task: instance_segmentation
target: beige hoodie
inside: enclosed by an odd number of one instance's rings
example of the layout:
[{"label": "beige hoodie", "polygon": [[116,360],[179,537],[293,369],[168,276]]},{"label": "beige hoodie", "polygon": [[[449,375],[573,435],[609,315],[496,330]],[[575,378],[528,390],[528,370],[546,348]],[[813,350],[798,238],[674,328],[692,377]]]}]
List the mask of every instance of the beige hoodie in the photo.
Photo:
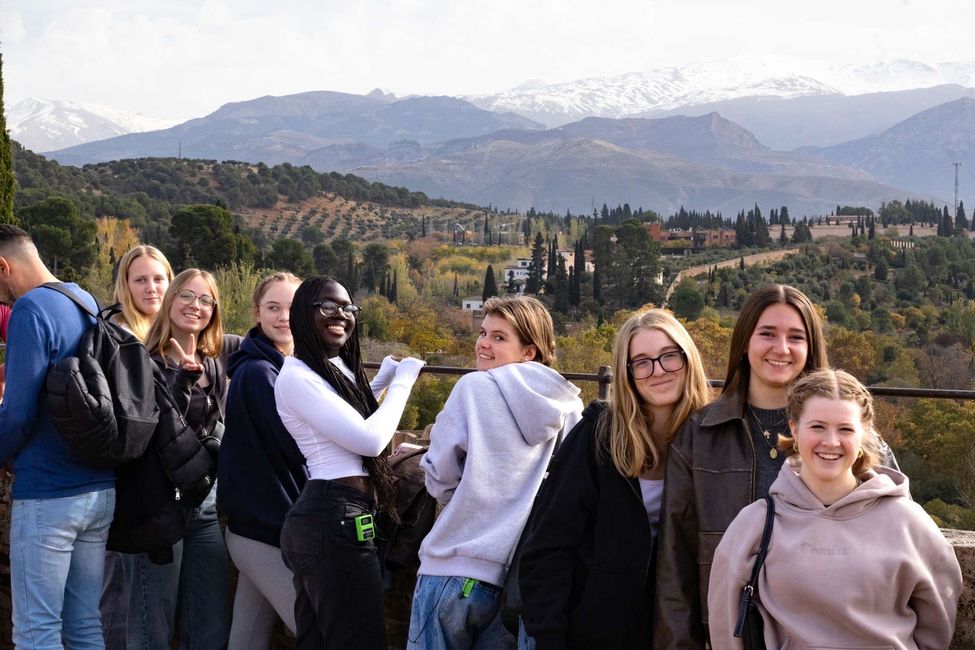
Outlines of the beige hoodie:
[{"label": "beige hoodie", "polygon": [[[760,610],[764,619],[767,649],[947,649],[951,640],[962,577],[953,549],[924,510],[910,499],[906,476],[883,466],[863,477],[863,484],[834,504],[826,508],[801,481],[787,461],[770,490],[777,508],[767,558],[759,577]],[[742,586],[749,580],[763,528],[767,508],[764,499],[743,509],[727,529],[715,553],[708,597],[712,649],[743,648],[741,640],[733,637]]]}]

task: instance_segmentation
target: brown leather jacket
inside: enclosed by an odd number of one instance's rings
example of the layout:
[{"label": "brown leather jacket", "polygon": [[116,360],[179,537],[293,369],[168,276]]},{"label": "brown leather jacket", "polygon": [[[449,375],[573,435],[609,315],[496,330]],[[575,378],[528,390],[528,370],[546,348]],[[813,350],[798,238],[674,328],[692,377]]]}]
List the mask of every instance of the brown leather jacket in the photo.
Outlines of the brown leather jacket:
[{"label": "brown leather jacket", "polygon": [[[707,648],[708,630],[707,598],[712,558],[725,530],[743,508],[765,494],[756,494],[756,449],[744,421],[745,388],[738,393],[723,395],[690,416],[675,437],[668,454],[656,575],[654,648],[670,650]],[[897,469],[898,465],[889,447],[880,441],[881,464]]]},{"label": "brown leather jacket", "polygon": [[743,419],[745,394],[724,395],[691,415],[675,437],[668,454],[657,571],[654,647],[663,649],[704,648],[707,637],[707,592],[713,554],[725,530],[741,509],[755,501],[756,462],[754,446]]}]

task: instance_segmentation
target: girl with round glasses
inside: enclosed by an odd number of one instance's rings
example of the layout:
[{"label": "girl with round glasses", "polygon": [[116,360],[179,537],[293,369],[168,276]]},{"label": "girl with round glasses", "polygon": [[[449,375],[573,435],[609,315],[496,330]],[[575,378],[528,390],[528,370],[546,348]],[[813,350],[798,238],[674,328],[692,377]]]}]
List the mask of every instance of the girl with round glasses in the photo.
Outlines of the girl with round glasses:
[{"label": "girl with round glasses", "polygon": [[[355,306],[348,288],[335,278],[318,277],[305,280],[294,293],[290,321],[294,339],[294,355],[285,359],[274,387],[278,415],[306,460],[310,478],[285,519],[280,539],[283,558],[294,574],[296,639],[298,648],[348,648],[385,650],[384,601],[379,557],[376,551],[376,508],[395,515],[393,475],[387,459],[389,446],[423,362],[410,356],[398,362],[387,356],[372,383],[367,380],[361,357]],[[385,390],[381,405],[376,400]]]},{"label": "girl with round glasses", "polygon": [[520,567],[524,626],[538,648],[648,648],[652,639],[652,601],[665,463],[670,440],[688,415],[705,404],[708,398],[708,385],[699,352],[686,330],[668,311],[653,309],[633,315],[618,331],[613,352],[613,373],[610,401],[591,403],[556,455],[530,516]]},{"label": "girl with round glasses", "polygon": [[[229,559],[217,519],[216,490],[211,489],[203,503],[191,511],[183,540],[174,545],[170,558],[150,557],[146,554],[131,555],[126,558],[126,578],[130,592],[127,634],[128,648],[168,648],[178,624],[180,638],[187,647],[216,650],[226,646],[230,626]],[[219,304],[219,292],[214,278],[209,272],[193,268],[183,271],[174,278],[163,298],[160,311],[148,334],[146,345],[154,360],[161,369],[186,420],[213,456],[214,463],[222,434],[228,383],[226,372],[226,357],[239,347],[240,337],[223,334]],[[175,621],[179,602],[179,622]]]}]

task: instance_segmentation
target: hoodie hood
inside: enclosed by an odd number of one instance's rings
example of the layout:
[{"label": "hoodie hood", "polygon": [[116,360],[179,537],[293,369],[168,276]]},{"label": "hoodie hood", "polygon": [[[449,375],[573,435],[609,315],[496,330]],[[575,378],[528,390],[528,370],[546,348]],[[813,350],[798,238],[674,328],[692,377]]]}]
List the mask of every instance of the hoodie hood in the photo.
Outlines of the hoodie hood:
[{"label": "hoodie hood", "polygon": [[528,444],[534,446],[553,439],[564,426],[567,431],[576,421],[566,422],[567,416],[580,413],[584,407],[579,397],[580,389],[552,369],[537,362],[532,361],[506,364],[500,367],[485,371],[495,382],[514,419],[523,438]]},{"label": "hoodie hood", "polygon": [[255,325],[241,341],[239,349],[230,355],[228,362],[227,375],[232,378],[236,369],[246,362],[253,360],[266,361],[280,370],[283,365],[285,357],[273,344],[269,338],[261,331],[260,326]]},{"label": "hoodie hood", "polygon": [[892,497],[905,497],[910,498],[908,478],[903,474],[888,467],[879,466],[860,476],[862,483],[851,492],[830,506],[824,506],[803,482],[797,472],[797,466],[790,457],[783,466],[777,478],[770,488],[770,494],[778,497],[783,506],[798,511],[834,519],[850,519],[859,516],[885,498]]}]

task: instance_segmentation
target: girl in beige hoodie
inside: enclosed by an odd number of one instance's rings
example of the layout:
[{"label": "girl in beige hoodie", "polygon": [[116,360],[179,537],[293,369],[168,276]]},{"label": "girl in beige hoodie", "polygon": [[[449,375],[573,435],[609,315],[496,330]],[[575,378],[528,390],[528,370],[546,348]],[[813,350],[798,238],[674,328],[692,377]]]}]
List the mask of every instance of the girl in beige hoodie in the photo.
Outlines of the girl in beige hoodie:
[{"label": "girl in beige hoodie", "polygon": [[[842,371],[822,370],[807,374],[791,388],[788,407],[791,438],[782,438],[782,448],[792,454],[769,491],[775,502],[775,518],[767,558],[759,575],[757,592],[767,648],[787,649],[846,648],[945,649],[950,645],[962,577],[952,548],[924,510],[910,499],[907,477],[894,470],[876,465],[878,437],[873,430],[873,405],[869,393],[854,377]],[[743,648],[742,640],[733,636],[742,588],[750,578],[765,520],[766,504],[761,500],[743,509],[728,529],[715,553],[708,597],[711,643],[713,649]]]}]

